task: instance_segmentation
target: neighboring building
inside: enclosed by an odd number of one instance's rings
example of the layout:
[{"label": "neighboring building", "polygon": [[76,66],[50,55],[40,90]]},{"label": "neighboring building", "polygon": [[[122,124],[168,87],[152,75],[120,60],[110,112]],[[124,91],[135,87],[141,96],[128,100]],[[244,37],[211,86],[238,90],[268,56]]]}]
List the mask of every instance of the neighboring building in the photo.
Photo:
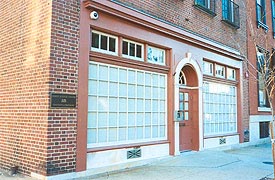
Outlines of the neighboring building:
[{"label": "neighboring building", "polygon": [[[258,58],[268,58],[269,55],[273,55],[274,51],[275,43],[275,2],[274,0],[266,1],[268,0],[258,0],[254,1],[247,1],[248,24],[247,29],[248,49],[249,71],[246,73],[249,77],[249,83],[250,119],[250,142],[263,142],[269,140],[269,122],[272,120],[270,104],[269,104],[262,80],[260,80],[256,70],[253,68],[258,68]],[[273,57],[271,60],[275,58]]]},{"label": "neighboring building", "polygon": [[248,80],[245,76],[246,64],[243,60],[246,55],[246,41],[246,9],[244,0],[222,0],[148,1],[138,0],[120,1],[94,0],[42,1],[34,0],[23,3],[1,2],[0,9],[3,14],[0,18],[1,29],[0,54],[0,99],[0,139],[2,143],[0,151],[0,166],[7,169],[13,166],[19,166],[19,172],[41,178],[48,176],[55,178],[71,178],[144,164],[155,158],[179,154],[183,151],[195,150],[234,145],[248,141],[245,132],[249,132]]}]

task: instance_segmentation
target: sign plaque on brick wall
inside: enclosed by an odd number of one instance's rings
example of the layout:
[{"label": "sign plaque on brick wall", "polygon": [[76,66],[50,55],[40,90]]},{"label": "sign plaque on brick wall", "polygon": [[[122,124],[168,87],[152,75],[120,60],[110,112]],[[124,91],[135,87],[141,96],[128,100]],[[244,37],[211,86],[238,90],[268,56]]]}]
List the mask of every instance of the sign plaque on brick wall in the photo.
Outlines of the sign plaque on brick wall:
[{"label": "sign plaque on brick wall", "polygon": [[53,108],[75,108],[76,106],[76,95],[74,94],[67,94],[55,93],[51,93],[50,96],[50,107]]}]

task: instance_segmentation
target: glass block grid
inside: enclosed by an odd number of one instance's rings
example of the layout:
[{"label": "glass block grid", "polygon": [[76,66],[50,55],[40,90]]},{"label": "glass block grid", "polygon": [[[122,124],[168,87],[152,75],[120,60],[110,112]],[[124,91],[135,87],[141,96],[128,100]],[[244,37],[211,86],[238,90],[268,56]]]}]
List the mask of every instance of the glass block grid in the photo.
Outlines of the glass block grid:
[{"label": "glass block grid", "polygon": [[203,113],[204,123],[204,136],[211,135],[217,135],[229,133],[233,133],[237,132],[237,96],[236,87],[234,86],[227,85],[209,82],[203,82],[203,101],[204,109]]},{"label": "glass block grid", "polygon": [[166,118],[167,114],[166,87],[166,75],[150,72],[98,63],[91,62],[89,66],[88,111],[88,147],[98,147],[102,146],[126,144],[135,142],[144,142],[160,140],[165,140],[167,136],[167,125]]}]

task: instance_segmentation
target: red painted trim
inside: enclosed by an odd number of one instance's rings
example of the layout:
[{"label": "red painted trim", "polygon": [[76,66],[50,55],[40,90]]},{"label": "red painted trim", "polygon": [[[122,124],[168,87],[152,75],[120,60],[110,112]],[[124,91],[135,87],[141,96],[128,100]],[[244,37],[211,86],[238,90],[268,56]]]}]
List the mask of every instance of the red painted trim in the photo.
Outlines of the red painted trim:
[{"label": "red painted trim", "polygon": [[153,18],[132,10],[114,3],[107,0],[89,0],[84,3],[86,8],[91,9],[96,9],[112,15],[117,17],[121,19],[125,19],[127,20],[143,26],[150,29],[163,33],[182,40],[188,43],[210,51],[213,51],[220,54],[227,56],[236,60],[243,60],[238,51],[229,47],[220,45],[220,44],[214,42],[193,34],[184,30],[170,25]]},{"label": "red painted trim", "polygon": [[87,151],[87,153],[90,153],[102,151],[113,150],[117,149],[130,148],[138,148],[142,146],[148,146],[152,145],[165,144],[169,143],[169,141],[165,140],[161,141],[156,141],[145,143],[136,143],[125,145],[110,146],[104,147],[93,148],[89,148]]},{"label": "red painted trim", "polygon": [[82,171],[86,171],[86,164],[87,156],[85,152],[87,151],[87,126],[88,98],[88,78],[89,56],[90,44],[89,46],[90,38],[90,27],[88,26],[89,22],[87,22],[89,14],[88,10],[83,6],[83,3],[81,3],[80,18],[80,33],[79,56],[79,66],[78,71],[79,69],[78,82],[78,112],[77,116],[78,120],[77,125],[77,131],[76,154],[76,172]]},{"label": "red painted trim", "polygon": [[124,67],[133,68],[155,72],[163,73],[167,74],[170,68],[169,66],[163,66],[146,62],[136,61],[138,60],[133,60],[117,56],[110,55],[97,52],[90,52],[90,60],[93,61],[105,63],[113,65],[123,66]]}]

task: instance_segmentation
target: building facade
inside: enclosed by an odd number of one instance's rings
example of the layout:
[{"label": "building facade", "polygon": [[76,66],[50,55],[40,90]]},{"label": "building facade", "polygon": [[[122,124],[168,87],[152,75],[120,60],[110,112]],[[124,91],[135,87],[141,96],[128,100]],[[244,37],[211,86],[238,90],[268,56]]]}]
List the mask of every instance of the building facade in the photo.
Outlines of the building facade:
[{"label": "building facade", "polygon": [[0,83],[1,87],[0,117],[1,125],[0,138],[2,143],[0,163],[2,168],[19,167],[19,172],[40,178],[69,178],[89,175],[149,163],[152,159],[172,155],[178,155],[183,151],[213,148],[235,145],[249,140],[249,114],[247,65],[243,59],[247,55],[246,4],[244,0],[222,0],[154,1],[92,0],[78,1],[74,0],[64,1],[54,0],[50,2],[30,1],[21,6],[15,3],[1,3],[0,8],[8,15],[0,17],[0,24],[8,27],[0,32],[2,39],[0,43],[1,63]]},{"label": "building facade", "polygon": [[249,76],[249,82],[250,122],[250,142],[261,142],[269,140],[269,123],[272,119],[270,105],[268,101],[268,97],[266,92],[264,89],[264,84],[259,75],[260,72],[258,64],[259,61],[262,57],[268,61],[274,66],[274,55],[273,57],[275,43],[274,36],[275,28],[274,24],[275,10],[275,3],[273,0],[269,1],[262,0],[258,0],[254,2],[247,1],[247,9],[249,16],[247,23],[248,24],[247,28],[248,52],[248,69],[247,76]]}]

